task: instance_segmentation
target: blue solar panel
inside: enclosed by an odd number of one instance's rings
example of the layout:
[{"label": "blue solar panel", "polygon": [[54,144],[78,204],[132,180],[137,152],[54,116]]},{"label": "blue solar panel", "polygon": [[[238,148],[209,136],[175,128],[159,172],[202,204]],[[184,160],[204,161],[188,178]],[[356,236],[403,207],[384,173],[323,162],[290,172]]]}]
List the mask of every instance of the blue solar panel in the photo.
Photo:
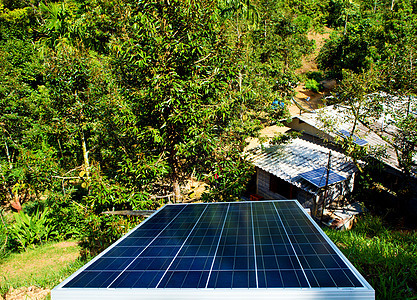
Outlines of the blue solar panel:
[{"label": "blue solar panel", "polygon": [[349,138],[351,137],[354,143],[360,146],[364,146],[365,145],[369,143],[366,140],[362,139],[355,135],[353,135],[349,132],[343,129],[339,131],[344,137]]},{"label": "blue solar panel", "polygon": [[[303,173],[299,175],[304,179],[316,186],[320,188],[324,187],[326,184],[327,173],[327,169],[326,167],[322,167]],[[329,185],[342,181],[346,180],[346,178],[342,176],[331,170],[329,170],[328,185]]]},{"label": "blue solar panel", "polygon": [[247,292],[254,291],[261,293],[265,290],[269,291],[269,296],[281,296],[291,288],[303,293],[311,291],[316,295],[325,296],[326,288],[335,289],[339,292],[346,291],[350,297],[354,297],[356,289],[373,299],[374,291],[369,285],[303,210],[296,201],[266,201],[262,202],[247,202],[167,205],[53,290],[52,299],[83,296],[89,298],[93,296],[98,298],[112,295],[123,298],[137,294],[143,299],[151,298],[157,296],[169,299],[168,295],[157,292],[173,289],[172,298],[183,299],[196,299],[202,295],[207,296],[207,290],[214,291],[213,298],[226,297],[228,291],[236,291],[237,295],[243,290]]}]

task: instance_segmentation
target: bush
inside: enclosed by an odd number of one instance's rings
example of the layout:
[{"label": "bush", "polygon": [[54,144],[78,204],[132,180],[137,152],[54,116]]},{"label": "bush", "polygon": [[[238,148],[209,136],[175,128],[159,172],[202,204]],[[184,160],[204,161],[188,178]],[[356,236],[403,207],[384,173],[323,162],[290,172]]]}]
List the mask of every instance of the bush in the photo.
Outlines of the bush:
[{"label": "bush", "polygon": [[307,79],[306,83],[305,84],[306,89],[308,89],[312,91],[317,93],[323,89],[322,85],[318,83],[315,79]]},{"label": "bush", "polygon": [[6,225],[5,221],[3,217],[3,213],[1,209],[0,212],[0,261],[7,256],[9,251],[8,250],[8,229]]},{"label": "bush", "polygon": [[132,217],[109,215],[97,215],[93,213],[88,213],[85,217],[84,229],[81,234],[80,246],[82,247],[81,254],[83,258],[95,256],[108,247],[131,229],[140,223],[141,218],[137,217]]},{"label": "bush", "polygon": [[306,73],[306,77],[309,79],[313,79],[318,82],[320,82],[325,79],[324,78],[323,72],[319,71],[310,71]]},{"label": "bush", "polygon": [[27,246],[41,244],[47,241],[55,234],[54,230],[54,226],[50,224],[47,216],[48,214],[48,210],[41,212],[38,210],[34,215],[30,216],[22,211],[18,213],[14,213],[15,222],[9,227],[11,240],[12,239],[19,250],[23,250],[22,249],[26,250]]},{"label": "bush", "polygon": [[54,225],[56,230],[57,239],[62,240],[73,239],[71,238],[78,239],[81,233],[84,229],[84,223],[83,219],[84,211],[84,207],[71,199],[71,193],[69,193],[65,196],[61,194],[57,193],[51,193],[45,201],[45,205],[50,208],[50,212],[48,216],[50,223]]}]

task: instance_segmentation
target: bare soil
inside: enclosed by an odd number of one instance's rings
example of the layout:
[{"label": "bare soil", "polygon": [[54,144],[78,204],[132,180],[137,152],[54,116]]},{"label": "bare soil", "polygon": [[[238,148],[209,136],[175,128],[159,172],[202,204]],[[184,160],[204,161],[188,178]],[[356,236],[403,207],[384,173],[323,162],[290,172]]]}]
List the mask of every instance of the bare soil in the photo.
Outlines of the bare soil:
[{"label": "bare soil", "polygon": [[[275,135],[282,134],[290,130],[290,128],[283,126],[272,125],[274,126],[264,127],[260,132],[260,138],[268,139],[268,140],[274,137]],[[261,141],[257,138],[249,138],[245,141],[249,143],[245,148],[245,152],[261,144]]]},{"label": "bare soil", "polygon": [[326,41],[330,36],[332,29],[328,28],[329,27],[324,27],[323,33],[319,33],[313,32],[308,33],[307,38],[310,40],[314,40],[315,42],[315,47],[314,52],[307,56],[302,59],[302,67],[297,70],[296,73],[299,74],[303,74],[312,71],[318,71],[318,70],[316,62],[316,58]]},{"label": "bare soil", "polygon": [[[323,93],[316,93],[310,90],[305,89],[304,83],[300,83],[295,90],[295,100],[304,108],[308,110],[313,110],[318,108],[324,105],[322,101],[323,96],[329,92],[335,85],[335,80],[329,80],[321,82],[325,89]],[[302,63],[302,67],[295,72],[298,74],[304,74],[310,72],[318,71],[317,63],[316,62],[316,58],[320,51],[323,46],[330,35],[332,30],[329,28],[325,27],[322,33],[310,32],[307,36],[309,40],[314,40],[316,44],[316,47],[313,53],[303,58]],[[291,116],[300,114],[300,109],[293,103],[289,108]]]},{"label": "bare soil", "polygon": [[[45,289],[34,286],[29,286],[31,287],[24,287],[17,289],[10,288],[8,292],[5,296],[5,300],[41,300],[46,298],[50,293],[50,289]],[[4,299],[3,298],[0,295],[0,299]]]},{"label": "bare soil", "polygon": [[[336,81],[332,79],[333,80],[325,80],[320,83],[325,87],[323,92],[316,93],[312,91],[304,88],[304,83],[299,84],[295,89],[295,99],[301,106],[307,110],[314,110],[318,108],[322,107],[326,104],[323,101],[323,97],[329,93],[336,85]],[[300,109],[293,103],[289,108],[290,115],[293,116],[300,114]]]}]

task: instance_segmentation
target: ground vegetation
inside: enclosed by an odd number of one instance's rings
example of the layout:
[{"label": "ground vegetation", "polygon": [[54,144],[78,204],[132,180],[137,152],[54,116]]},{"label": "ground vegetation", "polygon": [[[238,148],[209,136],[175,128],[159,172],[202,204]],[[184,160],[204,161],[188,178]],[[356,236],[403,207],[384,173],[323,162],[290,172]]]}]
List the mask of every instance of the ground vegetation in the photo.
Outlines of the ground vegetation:
[{"label": "ground vegetation", "polygon": [[[381,112],[381,100],[371,103],[366,100],[366,93],[380,90],[412,102],[416,94],[416,59],[417,5],[414,0],[372,1],[225,0],[211,1],[56,0],[52,1],[0,0],[0,259],[56,241],[74,238],[80,242],[85,257],[96,254],[140,222],[143,218],[101,214],[105,211],[155,209],[168,202],[185,202],[191,200],[186,191],[189,182],[199,182],[205,185],[200,201],[234,201],[240,199],[254,170],[242,157],[246,137],[256,136],[260,128],[281,122],[289,116],[288,109],[296,85],[305,78],[310,89],[321,91],[320,80],[328,78],[338,79],[338,94],[335,101],[350,106],[356,121],[361,121]],[[416,125],[411,103],[408,113],[394,115],[399,134],[391,142],[397,151],[406,181],[412,183],[413,158],[416,150]],[[332,34],[317,56],[320,77],[298,73],[303,57],[313,53],[316,43],[307,37],[329,26]],[[372,201],[374,189],[369,184],[377,181],[370,162],[358,178],[364,178],[360,186],[371,209],[376,207]],[[360,149],[350,147],[352,156],[359,159]],[[403,186],[400,195],[410,195],[412,188]],[[411,290],[397,295],[413,295]],[[389,290],[387,298],[396,292]],[[365,267],[363,272],[374,271]]]}]

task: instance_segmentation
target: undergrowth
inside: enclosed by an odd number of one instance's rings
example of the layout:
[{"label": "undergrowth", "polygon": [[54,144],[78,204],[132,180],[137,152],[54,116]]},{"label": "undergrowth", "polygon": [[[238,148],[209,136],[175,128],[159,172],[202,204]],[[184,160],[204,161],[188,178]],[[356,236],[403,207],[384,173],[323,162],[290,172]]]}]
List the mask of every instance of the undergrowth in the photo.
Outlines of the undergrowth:
[{"label": "undergrowth", "polygon": [[336,231],[328,229],[324,229],[326,233],[371,285],[375,289],[376,299],[417,299],[417,232],[408,230],[398,230],[389,228],[380,217],[370,216],[360,218],[353,230],[349,231]]}]

